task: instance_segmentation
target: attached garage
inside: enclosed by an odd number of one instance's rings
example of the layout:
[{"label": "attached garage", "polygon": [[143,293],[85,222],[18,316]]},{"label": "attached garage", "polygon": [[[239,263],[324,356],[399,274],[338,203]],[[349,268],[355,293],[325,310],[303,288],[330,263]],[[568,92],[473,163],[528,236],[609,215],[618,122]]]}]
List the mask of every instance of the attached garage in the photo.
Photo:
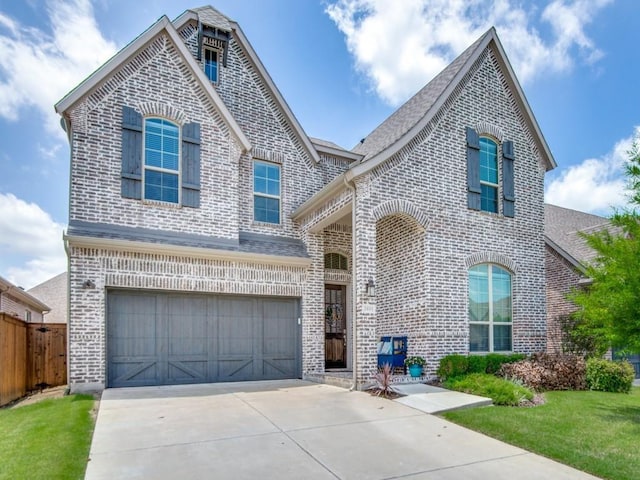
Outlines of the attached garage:
[{"label": "attached garage", "polygon": [[298,321],[300,308],[298,298],[257,297],[153,292],[143,291],[109,290],[107,296],[107,387],[116,387],[301,378],[301,339]]}]

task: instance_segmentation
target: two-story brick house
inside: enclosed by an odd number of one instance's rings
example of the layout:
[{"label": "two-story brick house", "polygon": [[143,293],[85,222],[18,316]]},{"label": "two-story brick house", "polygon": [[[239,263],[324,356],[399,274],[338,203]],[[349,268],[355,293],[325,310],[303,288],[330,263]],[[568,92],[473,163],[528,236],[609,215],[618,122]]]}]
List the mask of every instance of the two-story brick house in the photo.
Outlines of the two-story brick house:
[{"label": "two-story brick house", "polygon": [[65,237],[70,263],[69,376],[73,390],[99,387],[285,378],[315,378],[338,371],[360,385],[370,380],[375,370],[378,339],[382,335],[409,335],[409,353],[426,356],[430,373],[441,356],[450,352],[537,351],[546,348],[543,180],[554,161],[493,28],[486,33],[351,151],[306,135],[237,23],[208,6],[187,11],[172,22],[164,16],[56,104],[71,144],[70,222]]}]

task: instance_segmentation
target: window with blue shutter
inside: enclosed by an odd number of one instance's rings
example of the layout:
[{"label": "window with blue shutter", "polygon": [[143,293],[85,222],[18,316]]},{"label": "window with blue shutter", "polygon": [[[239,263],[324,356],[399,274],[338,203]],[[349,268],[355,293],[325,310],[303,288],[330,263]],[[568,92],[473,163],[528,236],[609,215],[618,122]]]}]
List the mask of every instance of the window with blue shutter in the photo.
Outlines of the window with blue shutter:
[{"label": "window with blue shutter", "polygon": [[481,210],[494,213],[498,213],[498,176],[497,144],[492,140],[482,136],[479,140],[480,152],[480,175],[481,197]]},{"label": "window with blue shutter", "polygon": [[122,130],[121,195],[126,198],[142,199],[179,204],[183,206],[196,208],[200,206],[200,123],[187,123],[180,129],[179,125],[163,118],[149,117],[145,119],[134,108],[122,106]]},{"label": "window with blue shutter", "polygon": [[514,163],[515,158],[514,154],[513,143],[512,141],[506,141],[502,143],[503,185],[503,214],[507,217],[515,217],[515,196]]},{"label": "window with blue shutter", "polygon": [[144,140],[145,144],[144,155],[144,199],[178,204],[180,199],[180,133],[178,125],[161,118],[146,118],[145,123]]}]

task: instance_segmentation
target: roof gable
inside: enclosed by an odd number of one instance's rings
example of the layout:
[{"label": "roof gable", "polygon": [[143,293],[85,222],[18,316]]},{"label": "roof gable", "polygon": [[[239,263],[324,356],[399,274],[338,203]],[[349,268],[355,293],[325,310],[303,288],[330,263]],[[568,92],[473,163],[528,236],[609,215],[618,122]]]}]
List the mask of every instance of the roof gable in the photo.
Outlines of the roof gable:
[{"label": "roof gable", "polygon": [[548,171],[555,168],[556,164],[518,81],[514,73],[494,28],[491,28],[460,55],[446,68],[381,124],[359,144],[352,151],[366,156],[361,164],[354,166],[353,176],[359,176],[371,170],[388,159],[408,144],[428,123],[454,93],[457,87],[479,58],[487,48],[493,48],[515,99],[522,111],[524,120],[530,128]]},{"label": "roof gable", "polygon": [[182,41],[174,26],[167,17],[163,16],[149,28],[121,50],[64,97],[55,106],[56,112],[63,115],[76,103],[101,85],[114,72],[137,54],[151,41],[164,31],[171,40],[196,79],[221,115],[223,119],[244,150],[247,151],[251,149],[251,144],[228,109]]},{"label": "roof gable", "polygon": [[173,22],[174,27],[178,30],[184,26],[188,21],[196,20],[211,26],[231,31],[234,39],[245,52],[271,95],[282,112],[286,120],[310,157],[317,164],[320,160],[318,152],[284,99],[253,48],[238,23],[225,16],[212,7],[206,6],[188,10]]}]

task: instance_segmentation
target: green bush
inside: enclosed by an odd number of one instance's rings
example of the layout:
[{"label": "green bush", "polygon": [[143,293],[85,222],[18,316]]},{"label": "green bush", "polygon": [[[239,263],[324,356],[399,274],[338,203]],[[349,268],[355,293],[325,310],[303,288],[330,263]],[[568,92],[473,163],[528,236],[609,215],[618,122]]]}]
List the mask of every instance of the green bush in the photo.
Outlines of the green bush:
[{"label": "green bush", "polygon": [[625,361],[617,362],[601,359],[589,359],[586,364],[586,379],[588,388],[592,390],[622,393],[630,393],[635,374],[633,367],[629,362]]},{"label": "green bush", "polygon": [[485,373],[496,374],[503,364],[517,362],[527,357],[523,354],[503,354],[491,353],[486,355],[471,355],[467,356],[458,354],[447,355],[441,359],[437,373],[438,377],[442,380],[453,377],[457,377],[469,373]]},{"label": "green bush", "polygon": [[526,355],[517,353],[513,354],[504,354],[490,353],[485,356],[486,360],[486,373],[495,374],[499,371],[500,367],[504,364],[513,363],[526,359]]},{"label": "green bush", "polygon": [[440,379],[444,381],[448,378],[461,376],[467,373],[469,365],[468,356],[457,354],[450,354],[441,359],[436,373]]},{"label": "green bush", "polygon": [[518,406],[523,400],[532,400],[534,395],[531,390],[523,386],[518,385],[510,381],[485,373],[474,373],[457,377],[453,377],[444,382],[444,386],[449,389],[491,398],[495,405]]},{"label": "green bush", "polygon": [[466,358],[468,358],[468,364],[467,373],[486,373],[487,365],[487,357],[483,355],[470,355]]}]

